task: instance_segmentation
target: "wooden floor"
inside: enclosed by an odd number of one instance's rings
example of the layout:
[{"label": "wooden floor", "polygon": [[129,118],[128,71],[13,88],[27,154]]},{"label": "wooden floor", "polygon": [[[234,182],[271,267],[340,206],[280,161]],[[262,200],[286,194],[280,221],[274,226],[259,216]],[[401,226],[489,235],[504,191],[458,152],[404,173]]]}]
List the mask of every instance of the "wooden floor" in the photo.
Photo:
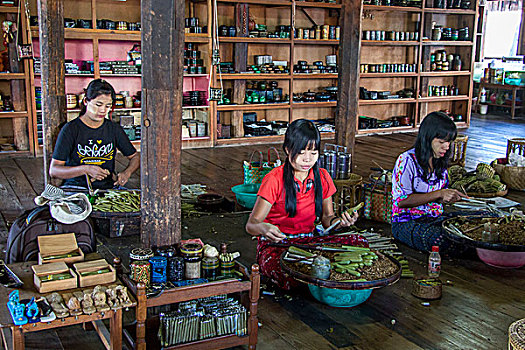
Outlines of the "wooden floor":
[{"label": "wooden floor", "polygon": [[[490,267],[473,258],[462,260],[446,260],[443,265],[442,281],[447,281],[441,300],[431,302],[428,307],[410,294],[411,286],[410,280],[401,280],[393,286],[374,291],[370,299],[358,307],[350,309],[335,309],[316,302],[304,288],[289,294],[263,295],[259,309],[260,318],[259,349],[506,349],[508,326],[514,321],[525,317],[525,269],[503,270]],[[242,182],[242,162],[256,149],[265,152],[270,145],[184,150],[182,156],[182,180],[184,184],[201,183],[232,199],[231,186]],[[0,246],[5,247],[7,227],[24,210],[33,207],[33,197],[43,189],[42,158],[32,159],[0,159]],[[467,167],[474,168],[479,161],[487,162],[505,155],[506,138],[525,136],[525,119],[511,121],[508,117],[478,116],[473,119],[471,128],[464,132],[470,136],[467,153]],[[244,232],[245,215],[220,216],[213,215],[187,219],[183,223],[183,238],[198,236],[213,244],[223,241],[230,241],[232,249],[241,251],[243,263],[251,264],[254,260],[255,245]],[[391,168],[398,154],[411,147],[415,139],[414,133],[361,137],[357,138],[353,171],[367,177],[374,160],[386,168]],[[55,332],[47,332],[26,336],[28,349],[103,349],[93,331],[86,332],[79,328],[71,327]],[[105,248],[115,254],[123,254],[137,242],[136,238],[109,240],[103,237]],[[425,273],[426,256],[406,247],[401,247],[415,273]],[[508,197],[524,204],[525,192],[513,192]],[[139,178],[135,175],[131,180],[131,186],[139,186]],[[382,229],[389,235],[389,227],[377,225],[377,229]],[[218,223],[227,229],[217,231]]]}]

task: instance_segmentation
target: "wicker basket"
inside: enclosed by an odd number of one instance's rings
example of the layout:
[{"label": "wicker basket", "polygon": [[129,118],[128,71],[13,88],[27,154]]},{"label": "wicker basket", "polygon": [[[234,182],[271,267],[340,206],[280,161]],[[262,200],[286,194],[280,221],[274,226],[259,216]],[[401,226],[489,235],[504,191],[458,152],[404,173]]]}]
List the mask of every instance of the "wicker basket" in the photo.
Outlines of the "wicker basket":
[{"label": "wicker basket", "polygon": [[500,176],[502,182],[512,189],[519,190],[525,190],[525,167],[511,166],[503,164],[493,164],[496,171]]},{"label": "wicker basket", "polygon": [[508,350],[525,350],[525,319],[521,319],[511,324],[509,328],[509,337]]},{"label": "wicker basket", "polygon": [[346,210],[353,207],[357,205],[362,197],[363,186],[363,177],[357,174],[350,173],[348,179],[342,180],[333,180],[337,190],[333,197],[334,208],[336,214],[341,216],[342,209]]}]

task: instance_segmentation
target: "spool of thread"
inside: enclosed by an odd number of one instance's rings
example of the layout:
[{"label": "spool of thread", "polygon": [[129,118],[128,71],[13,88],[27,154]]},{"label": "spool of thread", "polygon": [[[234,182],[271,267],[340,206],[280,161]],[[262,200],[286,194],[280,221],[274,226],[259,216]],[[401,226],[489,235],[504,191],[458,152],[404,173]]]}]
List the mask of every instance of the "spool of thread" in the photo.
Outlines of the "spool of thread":
[{"label": "spool of thread", "polygon": [[130,263],[131,275],[131,279],[136,282],[145,284],[147,287],[150,283],[151,266],[149,261],[144,261],[138,260]]}]

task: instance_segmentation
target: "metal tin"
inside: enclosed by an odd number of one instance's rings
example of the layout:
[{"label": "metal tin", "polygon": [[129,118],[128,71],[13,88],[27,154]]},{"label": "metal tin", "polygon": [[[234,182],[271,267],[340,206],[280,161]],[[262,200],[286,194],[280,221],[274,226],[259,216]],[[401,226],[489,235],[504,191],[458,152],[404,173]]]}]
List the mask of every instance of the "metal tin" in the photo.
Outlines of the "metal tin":
[{"label": "metal tin", "polygon": [[147,286],[150,284],[150,280],[151,266],[149,261],[142,261],[138,260],[134,261],[130,264],[130,278],[134,281],[138,283],[142,283]]},{"label": "metal tin", "polygon": [[331,25],[329,27],[329,39],[331,40],[335,40],[335,26]]},{"label": "metal tin", "polygon": [[335,39],[338,40],[340,39],[340,27],[338,24],[335,28],[335,37],[336,35]]},{"label": "metal tin", "polygon": [[[322,39],[324,40],[328,40],[329,38],[329,27],[331,26],[327,25],[323,25],[322,28]],[[367,40],[369,40],[368,38]]]},{"label": "metal tin", "polygon": [[150,258],[149,262],[151,263],[151,282],[154,283],[166,283],[167,277],[167,258],[165,257],[159,256],[155,256],[151,258]]},{"label": "metal tin", "polygon": [[154,256],[152,249],[148,248],[136,248],[132,249],[129,255],[130,261],[141,261],[148,260],[152,257]]},{"label": "metal tin", "polygon": [[176,256],[171,256],[173,257],[168,257],[168,280],[174,282],[180,281],[184,279],[185,275],[185,267],[184,260],[182,257]]},{"label": "metal tin", "polygon": [[310,30],[306,28],[304,29],[303,30],[303,34],[302,39],[309,39]]},{"label": "metal tin", "polygon": [[204,257],[202,261],[202,277],[205,278],[209,279],[213,279],[217,277],[219,273],[219,259],[216,257]]}]

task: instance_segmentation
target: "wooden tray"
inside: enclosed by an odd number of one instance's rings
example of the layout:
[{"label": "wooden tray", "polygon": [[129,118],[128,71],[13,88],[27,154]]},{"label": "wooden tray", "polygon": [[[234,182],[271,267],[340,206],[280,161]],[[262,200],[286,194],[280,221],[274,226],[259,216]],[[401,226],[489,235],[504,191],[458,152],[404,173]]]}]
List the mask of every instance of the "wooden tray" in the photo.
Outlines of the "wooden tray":
[{"label": "wooden tray", "polygon": [[468,218],[466,217],[457,217],[455,218],[451,218],[443,221],[442,224],[445,234],[449,239],[457,243],[463,244],[471,247],[492,250],[508,252],[525,252],[525,245],[510,245],[498,243],[493,243],[478,241],[472,239],[465,236],[461,236],[449,228],[449,226],[452,222],[456,221],[460,218]]},{"label": "wooden tray", "polygon": [[395,283],[400,279],[401,273],[401,265],[396,259],[388,255],[383,255],[392,261],[399,269],[392,275],[386,278],[372,281],[358,282],[344,282],[320,279],[312,276],[292,269],[285,263],[283,259],[286,254],[285,250],[281,255],[280,260],[280,264],[283,270],[290,275],[301,282],[315,285],[320,287],[341,289],[350,290],[372,289],[379,288]]},{"label": "wooden tray", "polygon": [[503,191],[493,192],[487,193],[467,192],[468,197],[486,198],[501,197],[505,196],[508,192],[508,188]]}]

